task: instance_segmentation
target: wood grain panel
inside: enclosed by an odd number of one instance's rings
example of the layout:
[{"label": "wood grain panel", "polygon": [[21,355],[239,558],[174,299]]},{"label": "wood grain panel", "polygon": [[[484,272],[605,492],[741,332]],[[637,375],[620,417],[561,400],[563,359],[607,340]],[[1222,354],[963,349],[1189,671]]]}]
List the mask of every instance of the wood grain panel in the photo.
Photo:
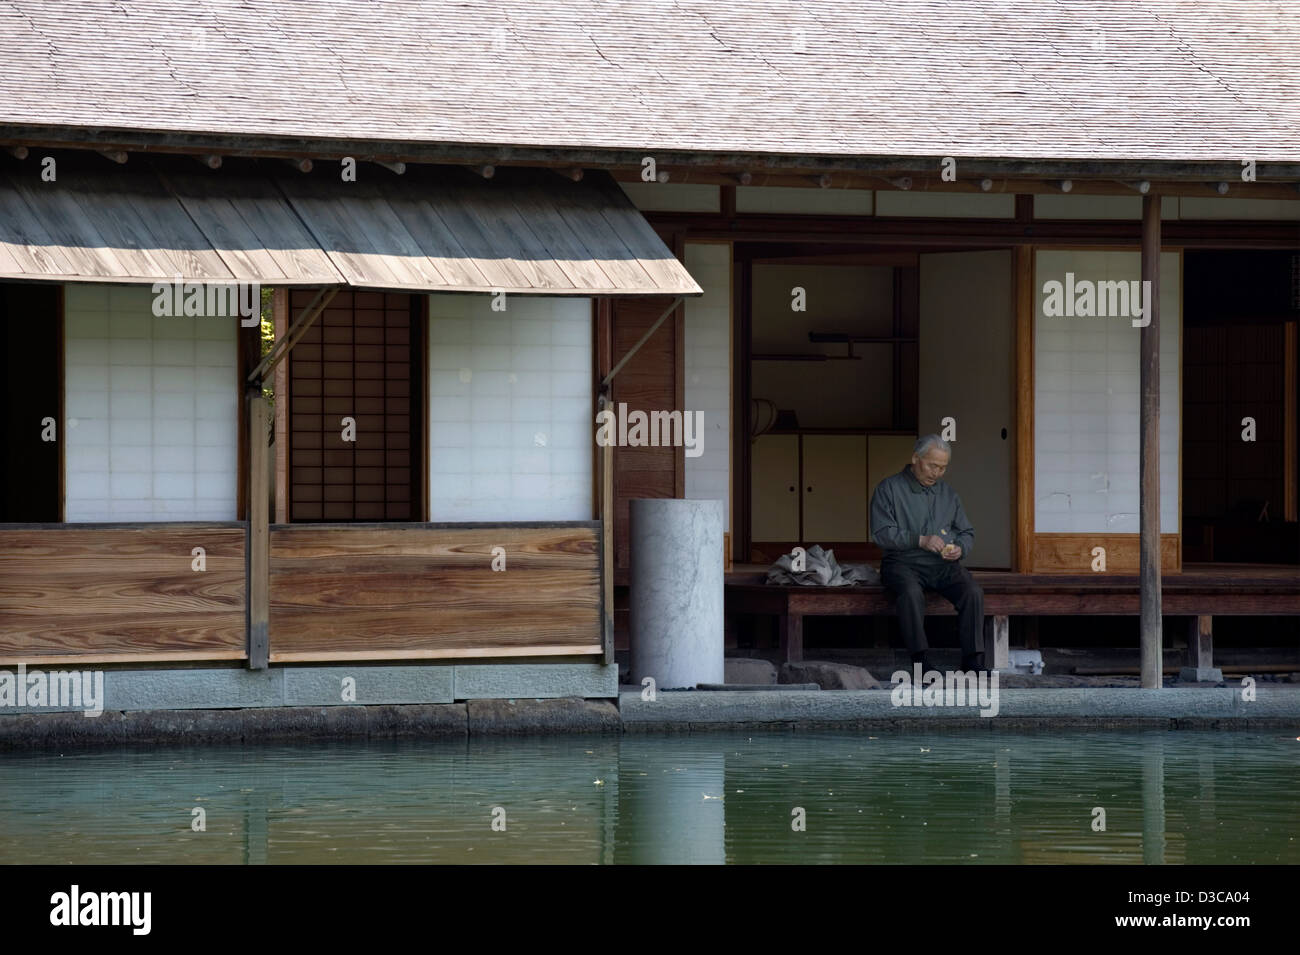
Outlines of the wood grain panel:
[{"label": "wood grain panel", "polygon": [[[1042,573],[1068,573],[1077,574],[1090,571],[1093,559],[1092,551],[1096,546],[1104,547],[1106,552],[1106,574],[1131,574],[1137,572],[1139,565],[1139,536],[1135,534],[1072,534],[1045,533],[1032,535],[1033,550],[1032,571]],[[1178,573],[1181,569],[1181,534],[1161,534],[1161,571],[1168,573]]]},{"label": "wood grain panel", "polygon": [[[450,657],[597,654],[602,652],[598,523],[580,525],[443,527],[426,525],[285,526],[271,530],[271,661],[276,662],[339,659],[420,659]],[[493,547],[505,548],[506,570],[492,571]]]},{"label": "wood grain panel", "polygon": [[[0,664],[48,662],[110,662],[118,660],[224,660],[245,658],[245,529],[227,525],[171,524],[155,526],[87,527],[72,525],[0,529]],[[206,570],[192,570],[194,547],[205,548]]]},{"label": "wood grain panel", "polygon": [[[612,384],[612,408],[617,414],[619,403],[626,403],[626,412],[670,411],[679,408],[679,371],[683,374],[678,359],[679,323],[671,315],[644,344],[614,378]],[[614,529],[615,568],[626,568],[629,564],[629,500],[636,498],[671,498],[679,496],[679,464],[684,462],[684,449],[670,447],[617,447],[613,455],[615,522]],[[670,299],[613,299],[612,304],[612,359],[616,364],[630,351],[670,304]]]}]

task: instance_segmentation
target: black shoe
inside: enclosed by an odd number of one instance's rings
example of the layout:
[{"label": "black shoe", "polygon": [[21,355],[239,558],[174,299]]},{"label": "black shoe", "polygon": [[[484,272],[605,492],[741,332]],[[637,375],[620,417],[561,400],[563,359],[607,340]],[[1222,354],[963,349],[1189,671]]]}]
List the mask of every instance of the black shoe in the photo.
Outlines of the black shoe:
[{"label": "black shoe", "polygon": [[984,664],[984,653],[977,653],[969,656],[963,656],[961,666],[963,672],[971,671],[980,672],[988,671]]}]

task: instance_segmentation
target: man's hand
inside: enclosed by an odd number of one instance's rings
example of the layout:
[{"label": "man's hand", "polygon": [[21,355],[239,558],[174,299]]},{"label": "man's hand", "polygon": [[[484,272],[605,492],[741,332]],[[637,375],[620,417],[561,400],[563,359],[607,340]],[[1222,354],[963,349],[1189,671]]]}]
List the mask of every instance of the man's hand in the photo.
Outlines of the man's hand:
[{"label": "man's hand", "polygon": [[951,561],[955,561],[960,559],[963,553],[962,549],[959,545],[953,544],[949,544],[941,550],[941,556],[946,560]]},{"label": "man's hand", "polygon": [[941,553],[945,545],[943,538],[938,535],[929,535],[920,537],[918,546],[922,549],[936,553]]}]

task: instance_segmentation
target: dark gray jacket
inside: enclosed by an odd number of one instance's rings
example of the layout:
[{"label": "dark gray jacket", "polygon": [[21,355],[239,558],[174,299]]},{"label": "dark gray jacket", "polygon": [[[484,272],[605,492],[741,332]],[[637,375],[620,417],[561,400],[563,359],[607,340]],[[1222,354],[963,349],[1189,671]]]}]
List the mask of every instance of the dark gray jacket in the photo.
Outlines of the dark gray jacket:
[{"label": "dark gray jacket", "polygon": [[871,538],[885,551],[885,558],[932,566],[947,563],[940,555],[920,548],[917,540],[924,535],[938,535],[962,548],[962,561],[972,552],[975,533],[956,492],[941,479],[929,488],[917,481],[908,465],[900,471],[882,480],[873,494],[870,511]]}]

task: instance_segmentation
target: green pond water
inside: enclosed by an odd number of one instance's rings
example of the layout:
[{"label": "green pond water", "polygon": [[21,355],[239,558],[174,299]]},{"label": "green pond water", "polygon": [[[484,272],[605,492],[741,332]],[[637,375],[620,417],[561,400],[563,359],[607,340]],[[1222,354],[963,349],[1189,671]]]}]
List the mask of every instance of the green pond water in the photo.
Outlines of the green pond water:
[{"label": "green pond water", "polygon": [[[961,863],[1300,863],[1300,741],[1285,732],[1091,732],[878,733],[585,737],[111,750],[0,756],[0,861],[7,863]],[[1094,830],[1095,807],[1104,810],[1105,831]],[[202,809],[207,831],[195,831],[196,808]]]}]

